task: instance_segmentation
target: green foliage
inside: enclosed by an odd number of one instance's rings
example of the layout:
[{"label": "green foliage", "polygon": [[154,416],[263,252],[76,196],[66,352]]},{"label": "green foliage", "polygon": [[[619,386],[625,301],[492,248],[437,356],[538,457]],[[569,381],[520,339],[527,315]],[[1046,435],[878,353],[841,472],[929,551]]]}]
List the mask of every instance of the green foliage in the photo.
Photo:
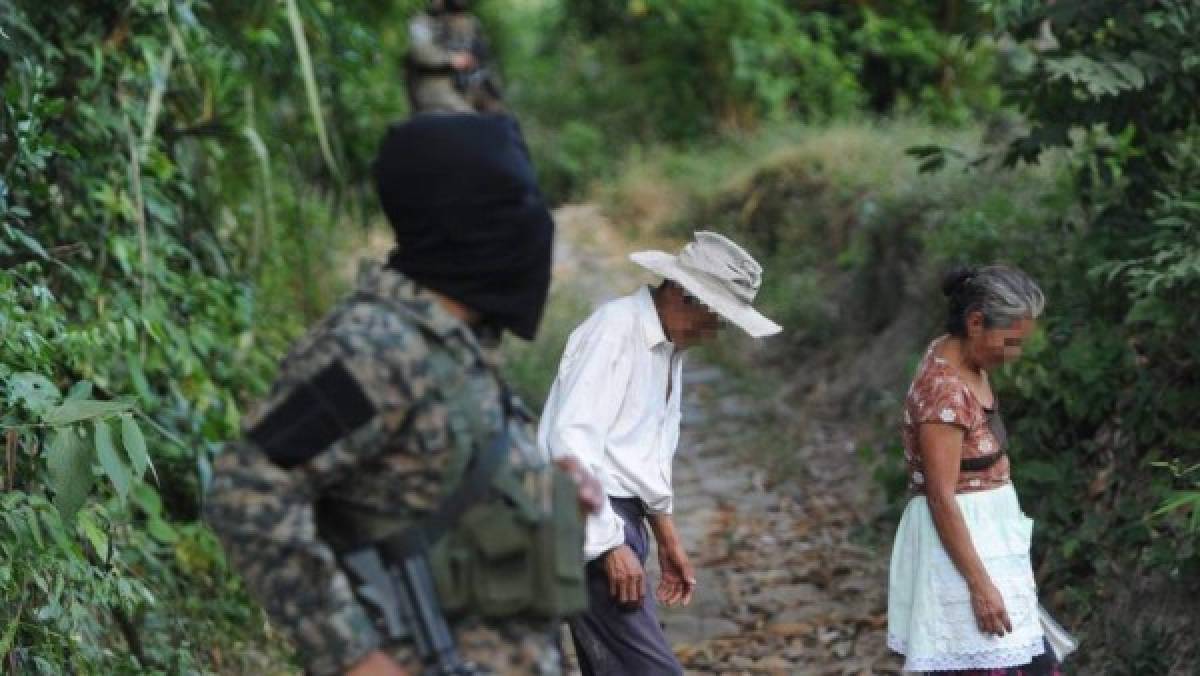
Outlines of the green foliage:
[{"label": "green foliage", "polygon": [[383,125],[406,110],[398,77],[406,13],[419,4],[320,1],[138,0],[82,3],[0,2],[0,383],[4,397],[3,522],[0,526],[0,604],[10,610],[0,622],[0,661],[18,673],[265,673],[278,669],[283,648],[253,648],[276,643],[228,570],[212,535],[196,520],[212,453],[238,432],[243,405],[263,394],[283,346],[340,291],[335,272],[346,233],[372,216],[365,178]]},{"label": "green foliage", "polygon": [[716,132],[746,132],[766,123],[827,121],[869,112],[920,115],[939,122],[967,123],[973,114],[997,106],[990,46],[953,35],[978,23],[977,15],[960,10],[958,1],[874,3],[696,0],[547,0],[514,7],[494,1],[484,5],[499,40],[515,108],[531,123],[533,148],[549,194],[561,199],[614,172],[620,150],[665,141],[678,145],[698,141]]}]

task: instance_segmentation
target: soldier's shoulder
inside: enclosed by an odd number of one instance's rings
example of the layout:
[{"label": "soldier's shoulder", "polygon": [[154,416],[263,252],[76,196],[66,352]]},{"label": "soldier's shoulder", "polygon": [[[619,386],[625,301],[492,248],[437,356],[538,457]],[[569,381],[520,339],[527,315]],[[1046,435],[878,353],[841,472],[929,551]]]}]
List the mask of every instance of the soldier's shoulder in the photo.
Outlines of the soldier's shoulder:
[{"label": "soldier's shoulder", "polygon": [[324,319],[295,344],[286,357],[280,370],[280,380],[306,379],[315,371],[334,361],[366,361],[389,362],[397,365],[412,364],[420,361],[430,353],[428,338],[411,315],[377,297],[356,293],[340,301]]}]

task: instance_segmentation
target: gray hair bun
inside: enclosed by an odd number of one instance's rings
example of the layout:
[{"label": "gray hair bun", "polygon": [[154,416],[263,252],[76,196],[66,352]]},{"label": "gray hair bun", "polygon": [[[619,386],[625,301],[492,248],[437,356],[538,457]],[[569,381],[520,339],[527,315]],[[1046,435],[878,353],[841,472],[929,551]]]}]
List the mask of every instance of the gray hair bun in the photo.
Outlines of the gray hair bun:
[{"label": "gray hair bun", "polygon": [[943,279],[942,290],[948,300],[946,331],[952,335],[966,336],[966,316],[973,311],[982,312],[985,327],[1007,327],[1022,319],[1036,319],[1043,312],[1045,301],[1043,293],[1034,280],[1021,270],[1003,265],[989,265],[984,267],[958,266],[948,272]]}]

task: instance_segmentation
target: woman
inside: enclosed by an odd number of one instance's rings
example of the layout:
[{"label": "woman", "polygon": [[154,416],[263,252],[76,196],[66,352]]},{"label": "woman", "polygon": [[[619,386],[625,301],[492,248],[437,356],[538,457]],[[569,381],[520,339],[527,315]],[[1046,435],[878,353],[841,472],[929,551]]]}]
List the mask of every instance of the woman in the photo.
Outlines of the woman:
[{"label": "woman", "polygon": [[1006,433],[987,373],[1017,358],[1045,304],[1038,285],[1020,270],[996,265],[973,269],[960,269],[948,274],[943,287],[949,306],[946,334],[932,342],[922,360],[906,397],[903,441],[913,495],[898,528],[891,563],[889,597],[889,647],[906,656],[905,670],[916,672],[1040,676],[1060,673],[1044,639],[1039,621],[1037,596],[1029,552],[1033,522],[1022,513],[1011,482]]}]

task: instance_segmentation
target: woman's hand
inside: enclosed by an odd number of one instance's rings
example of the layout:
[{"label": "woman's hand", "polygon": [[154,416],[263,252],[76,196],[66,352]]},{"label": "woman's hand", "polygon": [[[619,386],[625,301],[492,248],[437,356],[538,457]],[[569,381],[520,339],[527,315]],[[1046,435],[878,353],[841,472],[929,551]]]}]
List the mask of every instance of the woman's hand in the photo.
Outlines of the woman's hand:
[{"label": "woman's hand", "polygon": [[1003,597],[990,579],[985,579],[981,582],[970,586],[970,599],[979,630],[983,633],[998,636],[1002,636],[1012,632],[1012,624],[1007,613]]}]

